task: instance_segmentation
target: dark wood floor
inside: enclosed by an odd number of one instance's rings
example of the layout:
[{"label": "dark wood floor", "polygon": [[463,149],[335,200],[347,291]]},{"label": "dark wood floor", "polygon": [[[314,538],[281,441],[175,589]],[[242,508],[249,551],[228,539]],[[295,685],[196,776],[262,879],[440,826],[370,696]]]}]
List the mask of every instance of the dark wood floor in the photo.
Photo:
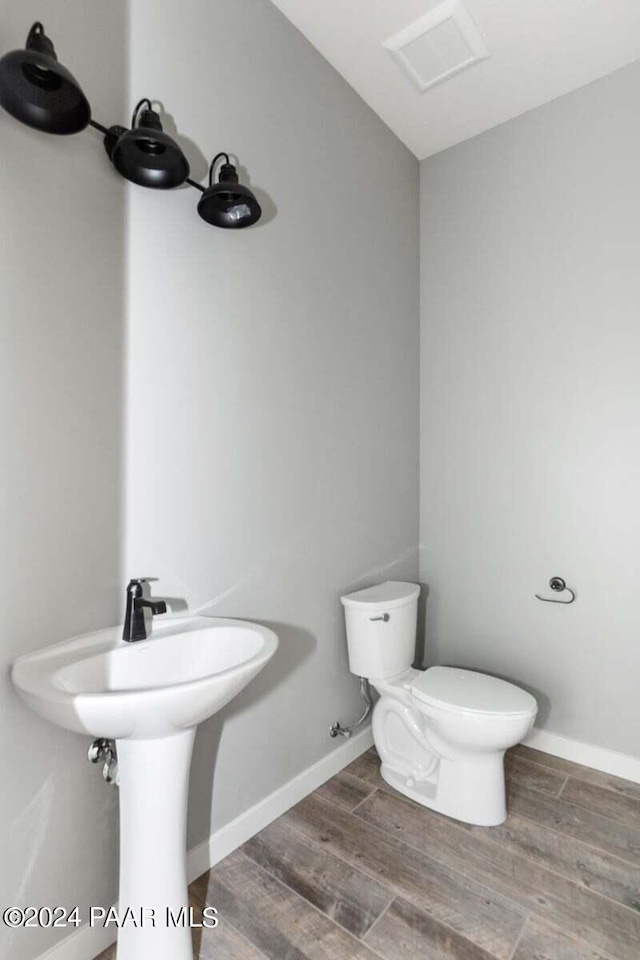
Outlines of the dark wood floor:
[{"label": "dark wood floor", "polygon": [[[472,960],[640,960],[640,785],[601,773],[519,746],[507,759],[509,817],[500,828],[469,827],[435,814],[394,792],[379,778],[377,754],[371,750],[191,885],[194,904],[216,906],[221,921],[217,929],[195,933],[196,958],[206,960]],[[108,950],[99,960],[110,960],[115,954]]]}]

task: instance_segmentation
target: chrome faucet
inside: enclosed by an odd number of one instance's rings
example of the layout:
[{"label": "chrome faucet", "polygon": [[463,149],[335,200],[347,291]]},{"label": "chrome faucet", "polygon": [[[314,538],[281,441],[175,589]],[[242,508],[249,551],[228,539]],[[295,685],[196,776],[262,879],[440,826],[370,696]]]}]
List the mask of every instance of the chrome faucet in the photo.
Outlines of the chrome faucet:
[{"label": "chrome faucet", "polygon": [[148,583],[147,579],[130,579],[126,592],[126,609],[123,636],[123,641],[132,642],[147,639],[151,631],[147,626],[145,614],[145,609],[149,608],[152,616],[166,613],[167,607],[164,601],[144,598],[144,585]]}]

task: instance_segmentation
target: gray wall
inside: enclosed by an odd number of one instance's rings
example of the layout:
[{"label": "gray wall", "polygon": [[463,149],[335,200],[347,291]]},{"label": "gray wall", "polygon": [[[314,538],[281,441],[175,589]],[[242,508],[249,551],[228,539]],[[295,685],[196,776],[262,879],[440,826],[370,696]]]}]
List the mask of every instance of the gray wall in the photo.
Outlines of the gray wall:
[{"label": "gray wall", "polygon": [[204,726],[198,736],[192,781],[190,844],[196,843],[336,747],[326,732],[334,718],[348,718],[358,710],[357,682],[348,672],[339,594],[348,588],[387,577],[414,578],[417,574],[418,487],[419,165],[412,156],[268,0],[192,0],[178,5],[166,4],[160,17],[152,0],[139,0],[131,7],[132,91],[159,98],[176,123],[197,178],[204,179],[207,160],[221,149],[236,154],[263,202],[266,217],[256,229],[236,233],[217,230],[200,221],[195,210],[198,194],[188,188],[163,196],[131,188],[129,243],[128,513],[127,574],[157,574],[156,593],[186,598],[192,610],[203,605],[213,615],[252,618],[271,624],[282,638],[279,653],[257,681],[219,717]]},{"label": "gray wall", "polygon": [[[422,515],[421,534],[422,576],[430,591],[427,603],[427,655],[430,662],[464,664],[502,674],[534,689],[541,702],[540,725],[568,737],[638,755],[638,688],[640,479],[640,344],[639,301],[640,126],[638,122],[639,63],[422,163]],[[552,575],[561,575],[578,591],[578,602],[565,608],[534,600]]]},{"label": "gray wall", "polygon": [[[0,225],[2,248],[0,274],[0,434],[3,440],[0,473],[0,579],[2,598],[0,717],[0,904],[81,905],[112,901],[115,893],[114,832],[117,797],[103,787],[98,771],[85,763],[87,741],[48,726],[31,714],[11,690],[8,666],[17,655],[118,619],[121,582],[121,512],[125,200],[123,185],[107,165],[99,135],[87,132],[75,137],[52,137],[30,130],[0,111]],[[31,22],[41,18],[57,46],[60,57],[80,78],[99,118],[123,117],[127,53],[125,4],[61,0],[14,0],[0,9],[0,47],[3,52],[23,46]],[[37,955],[54,940],[51,931],[12,931],[0,924],[0,956],[17,960]]]}]

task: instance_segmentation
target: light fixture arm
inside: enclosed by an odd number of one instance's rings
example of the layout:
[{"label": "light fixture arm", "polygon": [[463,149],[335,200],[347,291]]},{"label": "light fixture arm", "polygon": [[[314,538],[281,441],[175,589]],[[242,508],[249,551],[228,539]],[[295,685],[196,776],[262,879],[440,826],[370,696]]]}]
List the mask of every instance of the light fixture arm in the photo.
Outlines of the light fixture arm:
[{"label": "light fixture arm", "polygon": [[57,61],[57,57],[53,43],[46,34],[43,24],[38,21],[33,24],[27,37],[26,45],[26,49],[30,51],[35,51]]},{"label": "light fixture arm", "polygon": [[209,186],[211,186],[213,181],[213,175],[215,166],[218,161],[219,160],[224,157],[227,165],[231,164],[229,156],[226,152],[219,152],[213,159],[210,165],[209,170]]},{"label": "light fixture arm", "polygon": [[33,41],[34,37],[41,35],[45,33],[43,24],[39,21],[35,21],[30,29],[27,39],[27,46]]},{"label": "light fixture arm", "polygon": [[136,106],[133,112],[132,116],[131,125],[131,129],[133,129],[137,126],[139,113],[143,105],[147,104],[147,110],[151,111],[153,110],[152,101],[148,98],[142,98]]},{"label": "light fixture arm", "polygon": [[45,31],[42,23],[38,21],[33,24],[28,34],[26,44],[26,49],[31,49],[39,47],[43,42],[38,38],[45,37]]},{"label": "light fixture arm", "polygon": [[110,131],[109,129],[92,118],[91,118],[88,125],[92,127],[100,132],[104,135],[108,135]]}]

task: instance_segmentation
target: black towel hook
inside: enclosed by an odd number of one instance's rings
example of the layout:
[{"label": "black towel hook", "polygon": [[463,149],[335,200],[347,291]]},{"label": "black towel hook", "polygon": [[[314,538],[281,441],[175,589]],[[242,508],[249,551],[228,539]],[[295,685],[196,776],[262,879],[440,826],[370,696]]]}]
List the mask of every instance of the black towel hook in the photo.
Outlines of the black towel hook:
[{"label": "black towel hook", "polygon": [[574,602],[576,598],[575,592],[571,588],[567,587],[565,580],[561,577],[551,577],[549,581],[549,587],[556,592],[562,592],[566,591],[571,594],[571,598],[567,600],[563,600],[543,597],[537,594],[534,596],[538,599],[544,602],[555,603],[566,605]]}]

